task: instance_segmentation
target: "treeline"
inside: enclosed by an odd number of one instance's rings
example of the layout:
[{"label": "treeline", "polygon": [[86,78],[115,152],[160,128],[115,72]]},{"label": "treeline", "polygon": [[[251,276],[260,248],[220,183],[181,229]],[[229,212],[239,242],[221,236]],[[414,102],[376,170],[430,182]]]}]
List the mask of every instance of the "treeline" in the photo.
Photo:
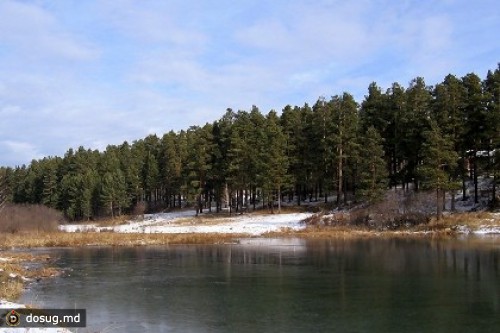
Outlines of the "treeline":
[{"label": "treeline", "polygon": [[265,115],[255,106],[249,111],[234,111],[230,109],[217,121],[178,132],[169,132],[160,137],[152,135],[131,144],[109,145],[104,152],[82,148],[68,150],[64,157],[49,157],[32,161],[30,165],[0,169],[0,177],[3,181],[2,196],[13,203],[43,204],[61,210],[68,218],[78,220],[142,211],[146,206],[150,211],[183,206],[195,207],[198,212],[213,208],[218,211],[225,207],[238,211],[251,208],[280,206],[283,201],[293,201],[299,205],[306,200],[327,200],[333,196],[333,202],[340,206],[353,201],[376,201],[389,186],[407,189],[435,189],[438,208],[443,205],[444,193],[461,191],[464,200],[467,194],[466,184],[470,179],[475,183],[474,200],[479,201],[478,176],[492,176],[488,189],[491,201],[495,201],[500,158],[500,68],[488,72],[484,81],[474,73],[460,78],[448,74],[440,84],[428,87],[422,77],[412,80],[406,89],[396,82],[384,92],[376,83],[371,83],[363,102],[359,105],[349,93],[318,99],[314,105],[286,106],[279,115],[274,110]]}]

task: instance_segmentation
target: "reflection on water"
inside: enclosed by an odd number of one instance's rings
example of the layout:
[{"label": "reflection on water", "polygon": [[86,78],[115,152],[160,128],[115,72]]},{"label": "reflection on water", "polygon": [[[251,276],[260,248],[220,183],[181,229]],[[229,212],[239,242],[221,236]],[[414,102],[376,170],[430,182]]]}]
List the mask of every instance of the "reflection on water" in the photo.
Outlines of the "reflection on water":
[{"label": "reflection on water", "polygon": [[317,241],[251,239],[236,245],[143,247],[127,248],[56,249],[61,267],[72,269],[70,275],[36,285],[25,295],[23,301],[36,302],[39,306],[62,308],[68,307],[87,308],[89,332],[101,331],[114,332],[450,332],[492,332],[500,328],[500,252],[498,248],[480,249],[468,247],[459,242],[397,239],[385,240],[339,240]]}]

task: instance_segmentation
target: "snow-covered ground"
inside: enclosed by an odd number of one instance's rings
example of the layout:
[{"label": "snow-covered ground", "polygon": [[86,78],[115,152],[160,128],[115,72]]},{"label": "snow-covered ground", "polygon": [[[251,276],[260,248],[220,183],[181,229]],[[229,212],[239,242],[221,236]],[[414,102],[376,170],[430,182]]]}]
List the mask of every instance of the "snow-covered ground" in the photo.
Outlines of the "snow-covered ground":
[{"label": "snow-covered ground", "polygon": [[[146,215],[143,221],[130,221],[125,224],[108,227],[100,227],[95,224],[70,224],[60,226],[60,230],[68,232],[91,231],[99,232],[138,233],[230,233],[239,234],[260,235],[269,232],[279,231],[285,229],[299,230],[305,227],[302,221],[313,214],[309,213],[294,213],[267,215],[255,214],[241,215],[218,219],[205,219],[206,223],[197,223],[194,211],[182,211],[176,212]],[[186,218],[191,218],[188,223]]]}]

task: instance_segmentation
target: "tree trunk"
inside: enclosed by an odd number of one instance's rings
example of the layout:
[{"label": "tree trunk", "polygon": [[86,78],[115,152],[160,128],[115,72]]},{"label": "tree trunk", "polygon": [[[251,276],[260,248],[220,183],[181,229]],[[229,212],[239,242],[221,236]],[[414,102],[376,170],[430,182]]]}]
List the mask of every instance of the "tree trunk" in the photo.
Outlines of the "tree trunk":
[{"label": "tree trunk", "polygon": [[297,203],[298,206],[302,205],[301,204],[301,188],[300,184],[297,184],[296,187]]},{"label": "tree trunk", "polygon": [[278,214],[281,213],[281,187],[282,186],[278,185]]},{"label": "tree trunk", "polygon": [[342,201],[343,187],[343,168],[342,161],[343,163],[342,154],[342,148],[340,145],[339,150],[339,154],[340,158],[339,159],[338,166],[337,191],[337,205],[340,206],[341,201]]},{"label": "tree trunk", "polygon": [[465,201],[467,196],[466,193],[467,191],[466,186],[466,182],[467,164],[467,160],[465,156],[465,155],[461,158],[463,158],[462,175],[462,201]]},{"label": "tree trunk", "polygon": [[497,176],[496,171],[493,171],[494,174],[493,175],[492,193],[492,207],[496,207],[497,205],[496,190]]},{"label": "tree trunk", "polygon": [[478,181],[477,168],[477,164],[476,151],[474,151],[473,167],[473,171],[474,189],[474,201],[477,205],[478,201]]},{"label": "tree trunk", "polygon": [[347,178],[345,175],[344,178],[343,182],[344,180],[343,192],[344,190],[343,197],[344,205],[347,206],[348,195],[347,190]]},{"label": "tree trunk", "polygon": [[257,191],[256,187],[254,187],[252,193],[252,199],[253,211],[257,210],[256,209],[256,189]]},{"label": "tree trunk", "polygon": [[451,205],[450,209],[452,213],[453,212],[455,211],[455,190],[452,190],[451,193]]},{"label": "tree trunk", "polygon": [[272,191],[270,191],[269,198],[269,202],[271,210],[271,214],[274,214],[274,203]]},{"label": "tree trunk", "polygon": [[446,211],[446,190],[443,189],[442,192],[442,211]]},{"label": "tree trunk", "polygon": [[208,196],[209,194],[208,201],[209,207],[208,207],[210,214],[212,211],[212,199],[213,195],[212,190],[210,190]]},{"label": "tree trunk", "polygon": [[436,200],[437,218],[438,222],[441,218],[442,212],[441,208],[442,208],[440,201],[441,197],[440,189],[438,187],[436,190]]}]

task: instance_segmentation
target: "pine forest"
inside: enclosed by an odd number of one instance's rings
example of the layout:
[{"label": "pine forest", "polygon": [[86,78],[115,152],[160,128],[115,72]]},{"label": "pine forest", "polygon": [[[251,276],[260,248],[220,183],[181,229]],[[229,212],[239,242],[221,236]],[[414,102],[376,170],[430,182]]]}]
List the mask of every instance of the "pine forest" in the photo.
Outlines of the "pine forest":
[{"label": "pine forest", "polygon": [[[41,204],[60,210],[69,220],[84,220],[186,207],[190,207],[198,213],[228,209],[233,213],[265,208],[278,212],[283,204],[304,205],[310,202],[325,202],[333,207],[347,207],[356,203],[371,203],[383,199],[387,189],[398,188],[410,191],[434,191],[437,202],[447,194],[459,201],[470,195],[477,203],[481,191],[487,191],[490,206],[497,204],[497,185],[500,174],[500,67],[489,71],[484,79],[473,73],[460,77],[449,75],[440,83],[430,87],[421,76],[414,79],[405,87],[395,82],[386,91],[375,83],[370,83],[366,97],[359,103],[347,92],[327,98],[320,98],[312,105],[286,106],[279,112],[274,110],[264,113],[255,105],[249,111],[227,109],[220,119],[202,126],[193,126],[178,132],[171,131],[160,136],[152,135],[135,141],[109,146],[103,151],[83,148],[70,149],[62,156],[49,156],[21,166],[0,168],[1,202]],[[488,189],[480,189],[478,178],[489,178]],[[468,192],[466,184],[473,184],[473,190]]]}]

